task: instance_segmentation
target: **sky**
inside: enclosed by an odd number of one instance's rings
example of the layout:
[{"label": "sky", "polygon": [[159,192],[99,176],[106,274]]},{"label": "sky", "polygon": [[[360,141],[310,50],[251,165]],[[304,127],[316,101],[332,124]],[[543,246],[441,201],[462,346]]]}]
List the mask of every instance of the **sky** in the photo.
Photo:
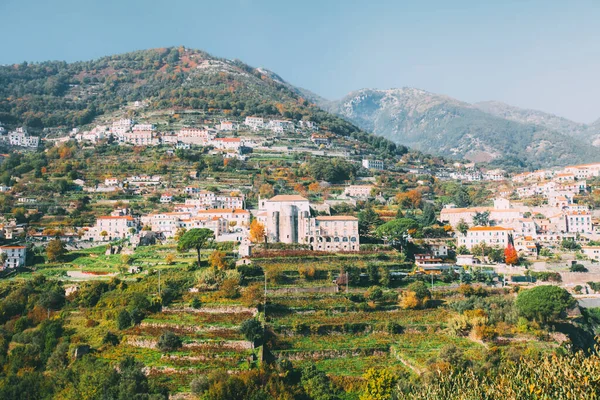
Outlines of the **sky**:
[{"label": "sky", "polygon": [[542,110],[586,124],[600,118],[600,4],[598,0],[507,0],[497,1],[475,0],[212,0],[0,0],[0,64],[50,60],[80,61],[134,50],[181,45],[204,50],[216,56],[241,60],[253,66],[272,70],[294,85],[308,89],[328,99],[338,99],[354,90],[369,88],[415,87],[470,102],[497,100],[516,106]]}]

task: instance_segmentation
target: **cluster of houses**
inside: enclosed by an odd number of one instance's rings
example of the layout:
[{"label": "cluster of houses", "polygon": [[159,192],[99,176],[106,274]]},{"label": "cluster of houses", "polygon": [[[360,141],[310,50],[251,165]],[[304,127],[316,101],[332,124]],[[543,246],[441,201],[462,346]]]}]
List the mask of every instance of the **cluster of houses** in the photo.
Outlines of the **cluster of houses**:
[{"label": "cluster of houses", "polygon": [[[275,133],[293,132],[297,129],[302,129],[314,131],[318,130],[317,124],[311,121],[302,120],[295,122],[291,120],[267,120],[262,117],[254,116],[247,116],[244,121],[244,125],[254,131],[265,130],[269,130]],[[236,128],[232,128],[228,130],[233,130]],[[225,123],[232,124],[231,122],[227,122]],[[222,127],[223,122],[221,124]]]},{"label": "cluster of houses", "polygon": [[82,189],[87,192],[93,192],[97,193],[112,192],[126,188],[134,190],[147,187],[156,187],[162,183],[162,177],[158,175],[135,175],[122,179],[111,177],[106,178],[103,183],[100,183],[94,186],[86,186],[85,181],[77,179],[73,183],[84,188]]},{"label": "cluster of houses", "polygon": [[[457,233],[457,246],[464,246],[469,250],[484,242],[490,246],[506,247],[509,236],[513,237],[517,251],[528,253],[533,253],[537,251],[536,243],[558,244],[564,239],[572,239],[584,237],[590,240],[597,240],[600,236],[600,231],[596,222],[587,206],[574,204],[536,206],[538,207],[520,206],[514,207],[509,200],[502,198],[497,198],[492,207],[480,207],[458,208],[448,204],[440,213],[440,220],[450,224]],[[469,227],[465,232],[460,232],[462,223]],[[482,215],[486,221],[482,224]]]},{"label": "cluster of houses", "polygon": [[28,148],[32,148],[34,149],[38,148],[40,138],[37,136],[30,135],[25,127],[20,127],[15,129],[15,131],[11,131],[7,133],[6,129],[0,124],[0,141],[11,146]]},{"label": "cluster of houses", "polygon": [[519,198],[526,198],[536,196],[541,196],[547,199],[548,203],[557,207],[573,204],[573,197],[587,190],[587,179],[600,176],[600,163],[569,166],[559,170],[541,170],[514,175],[511,180],[517,186],[515,190]]},{"label": "cluster of houses", "polygon": [[133,216],[128,209],[114,211],[111,215],[98,217],[94,226],[85,229],[83,240],[103,242],[121,239],[138,239],[145,232],[153,232],[166,239],[173,239],[184,230],[196,228],[206,228],[213,231],[217,242],[231,241],[240,242],[247,242],[249,238],[249,229],[252,218],[263,224],[267,243],[305,244],[316,251],[359,251],[358,219],[351,216],[315,216],[311,209],[322,205],[310,204],[309,200],[299,195],[278,195],[268,199],[260,199],[258,209],[247,211],[244,194],[238,193],[217,193],[187,186],[184,190],[187,197],[184,203],[172,203],[172,211],[154,213],[141,216]]},{"label": "cluster of houses", "polygon": [[89,131],[81,132],[75,127],[69,136],[80,142],[87,142],[94,143],[112,137],[118,144],[129,144],[137,146],[153,146],[165,144],[170,144],[178,148],[188,148],[192,145],[211,146],[218,150],[229,151],[239,151],[245,147],[253,147],[254,143],[250,138],[236,137],[217,137],[220,132],[238,131],[243,126],[250,131],[268,130],[274,133],[294,132],[301,130],[318,131],[318,127],[314,122],[308,121],[276,120],[267,120],[262,117],[250,116],[245,118],[243,124],[225,120],[217,124],[213,128],[209,127],[196,128],[192,127],[184,128],[177,132],[158,132],[154,124],[137,123],[133,120],[127,118],[115,121],[109,126],[97,126]]}]

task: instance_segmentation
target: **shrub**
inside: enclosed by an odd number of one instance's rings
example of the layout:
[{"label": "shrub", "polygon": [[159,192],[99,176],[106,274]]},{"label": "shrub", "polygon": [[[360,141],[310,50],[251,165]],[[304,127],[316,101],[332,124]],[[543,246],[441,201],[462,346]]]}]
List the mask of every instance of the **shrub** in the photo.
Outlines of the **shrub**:
[{"label": "shrub", "polygon": [[371,286],[366,293],[366,297],[370,300],[375,301],[382,299],[383,295],[383,292],[381,288],[377,286]]},{"label": "shrub", "polygon": [[199,396],[203,394],[209,388],[210,384],[209,380],[206,376],[202,375],[195,378],[191,381],[190,386],[191,393],[197,396]]},{"label": "shrub", "polygon": [[573,272],[588,272],[588,270],[584,265],[580,264],[576,263],[578,264],[574,264],[570,267],[570,271]]},{"label": "shrub", "polygon": [[174,351],[182,347],[183,343],[180,337],[174,333],[170,331],[165,331],[159,338],[157,343],[157,347],[160,351],[165,352]]},{"label": "shrub", "polygon": [[224,297],[229,299],[233,299],[239,297],[239,291],[238,280],[234,279],[225,279],[222,284],[221,287],[221,291]]},{"label": "shrub", "polygon": [[96,321],[91,319],[87,319],[85,325],[85,326],[89,328],[94,327],[99,325],[100,324]]},{"label": "shrub", "polygon": [[410,284],[407,288],[407,290],[403,291],[400,296],[400,307],[406,309],[415,309],[422,308],[426,306],[431,296],[431,294],[424,282],[417,281]]},{"label": "shrub", "polygon": [[397,323],[392,321],[388,321],[386,328],[387,333],[392,334],[399,334],[403,332],[403,329],[401,325]]},{"label": "shrub", "polygon": [[398,379],[394,374],[386,369],[379,369],[371,368],[364,374],[365,384],[364,392],[360,395],[360,400],[384,400],[392,398],[394,388]]},{"label": "shrub", "polygon": [[243,293],[243,304],[250,306],[256,306],[263,302],[264,296],[264,291],[262,283],[253,283],[246,287]]},{"label": "shrub", "polygon": [[121,310],[117,315],[117,325],[119,330],[123,330],[129,328],[132,324],[132,319],[130,313],[126,310]]},{"label": "shrub", "polygon": [[562,282],[562,278],[560,274],[561,273],[556,272],[544,271],[530,271],[530,276],[538,280],[545,282]]},{"label": "shrub", "polygon": [[531,289],[520,291],[517,298],[516,305],[519,314],[525,318],[545,324],[555,321],[563,317],[567,309],[571,307],[575,304],[575,300],[566,290],[556,286],[538,286]]},{"label": "shrub", "polygon": [[247,340],[255,344],[259,343],[263,337],[264,329],[261,323],[256,319],[248,319],[241,324],[240,330],[246,339]]},{"label": "shrub", "polygon": [[107,345],[114,345],[112,346],[118,345],[120,341],[119,337],[115,334],[109,331],[110,332],[107,332],[103,338],[102,343],[102,344]]},{"label": "shrub", "polygon": [[196,297],[194,297],[190,303],[190,307],[196,309],[197,309],[201,308],[202,304],[202,302]]},{"label": "shrub", "polygon": [[311,280],[315,278],[316,272],[317,272],[315,267],[311,265],[307,265],[309,266],[299,266],[298,268],[298,272],[301,278],[308,280]]}]

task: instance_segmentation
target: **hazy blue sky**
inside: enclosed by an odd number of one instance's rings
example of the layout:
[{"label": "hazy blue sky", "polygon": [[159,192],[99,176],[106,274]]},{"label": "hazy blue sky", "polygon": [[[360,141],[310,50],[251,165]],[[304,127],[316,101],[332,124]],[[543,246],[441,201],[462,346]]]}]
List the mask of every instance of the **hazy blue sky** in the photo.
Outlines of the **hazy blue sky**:
[{"label": "hazy blue sky", "polygon": [[328,98],[339,98],[351,91],[365,87],[385,88],[409,86],[449,95],[465,101],[498,100],[519,106],[544,110],[582,122],[590,122],[600,117],[600,0],[496,0],[355,1],[351,0],[216,0],[212,1],[194,0],[0,0],[0,64],[55,59],[70,61],[90,59],[131,50],[178,45],[202,49],[220,57],[237,58],[251,65],[271,69],[295,85],[302,86]]}]

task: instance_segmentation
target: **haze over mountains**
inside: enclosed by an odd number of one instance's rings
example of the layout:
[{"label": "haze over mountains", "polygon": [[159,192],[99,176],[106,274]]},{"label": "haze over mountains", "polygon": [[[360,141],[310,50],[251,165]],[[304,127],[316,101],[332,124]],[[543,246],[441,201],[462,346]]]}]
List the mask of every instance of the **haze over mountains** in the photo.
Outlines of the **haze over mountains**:
[{"label": "haze over mountains", "polygon": [[429,153],[505,165],[535,168],[600,160],[600,139],[600,121],[586,125],[539,111],[527,110],[492,101],[470,104],[450,97],[412,88],[382,90],[376,89],[360,89],[337,101],[329,101],[310,91],[290,84],[275,72],[249,66],[240,61],[217,58],[202,51],[180,48],[144,50],[77,63],[53,62],[0,66],[0,121],[11,125],[22,124],[35,128],[50,127],[72,127],[90,123],[98,116],[112,113],[132,101],[147,100],[151,109],[186,108],[221,111],[233,117],[256,114],[265,116],[313,120],[336,134],[366,137],[357,127],[395,142]]},{"label": "haze over mountains", "polygon": [[322,107],[356,124],[361,128],[399,143],[424,151],[442,155],[463,157],[476,161],[493,161],[498,164],[518,164],[534,167],[600,160],[600,148],[592,147],[600,145],[600,123],[586,125],[539,111],[527,110],[493,101],[470,104],[450,97],[412,88],[388,89],[364,89],[353,92],[338,101],[319,101]]}]

